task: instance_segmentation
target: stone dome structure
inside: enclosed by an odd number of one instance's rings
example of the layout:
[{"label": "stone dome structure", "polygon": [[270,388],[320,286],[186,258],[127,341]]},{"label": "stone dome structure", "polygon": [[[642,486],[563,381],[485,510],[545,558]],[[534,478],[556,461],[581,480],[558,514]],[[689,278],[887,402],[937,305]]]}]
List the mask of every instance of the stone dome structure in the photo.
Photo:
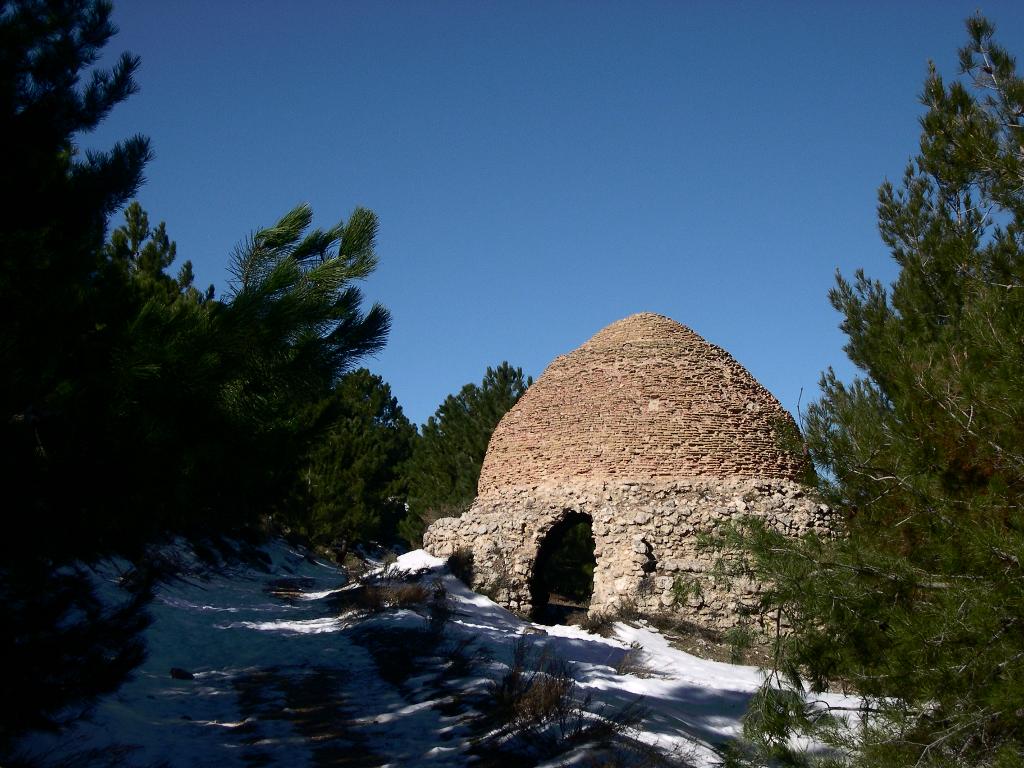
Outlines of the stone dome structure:
[{"label": "stone dome structure", "polygon": [[780,425],[796,425],[777,400],[725,351],[713,345],[688,328],[664,316],[642,312],[611,324],[575,351],[556,358],[496,428],[489,445],[477,489],[482,496],[508,486],[555,482],[573,483],[585,479],[652,481],[698,476],[796,479],[802,471],[801,459],[779,449],[777,436]]},{"label": "stone dome structure", "polygon": [[611,324],[577,349],[555,359],[494,430],[482,468],[476,501],[464,517],[439,519],[426,532],[423,545],[435,555],[446,556],[458,550],[473,551],[475,585],[511,609],[528,614],[548,600],[539,562],[567,525],[583,520],[591,525],[595,558],[591,612],[629,605],[645,612],[675,612],[699,624],[721,628],[734,624],[743,605],[755,601],[759,586],[745,583],[725,590],[709,576],[715,557],[696,548],[696,537],[738,514],[754,514],[788,535],[829,528],[828,509],[809,497],[798,481],[805,459],[780,447],[780,429],[796,429],[791,416],[761,384],[726,352],[679,323],[660,315],[642,312]]}]

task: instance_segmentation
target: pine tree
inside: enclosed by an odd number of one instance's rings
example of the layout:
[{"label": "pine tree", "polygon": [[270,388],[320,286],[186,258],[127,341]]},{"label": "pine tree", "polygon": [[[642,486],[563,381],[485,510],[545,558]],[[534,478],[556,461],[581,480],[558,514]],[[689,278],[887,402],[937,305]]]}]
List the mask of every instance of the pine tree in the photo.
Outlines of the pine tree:
[{"label": "pine tree", "polygon": [[[749,570],[772,585],[762,601],[764,615],[791,629],[777,636],[777,671],[748,714],[748,733],[770,751],[785,753],[788,729],[826,721],[808,717],[796,692],[803,681],[817,690],[840,684],[865,697],[865,726],[857,733],[832,732],[830,740],[847,748],[855,765],[1006,766],[1024,764],[1024,250],[1024,81],[1016,73],[1014,59],[993,41],[993,26],[981,16],[968,19],[969,43],[960,51],[960,77],[947,83],[931,65],[924,89],[921,146],[899,185],[884,183],[879,194],[879,228],[899,267],[899,276],[889,288],[859,272],[852,282],[840,276],[829,298],[843,317],[847,353],[862,373],[848,385],[830,371],[822,377],[822,398],[809,408],[805,426],[807,446],[819,472],[819,491],[840,515],[839,536],[791,542],[750,520],[723,542],[747,547],[733,570]],[[785,678],[793,687],[780,691],[775,684]]]},{"label": "pine tree", "polygon": [[134,294],[148,298],[159,297],[172,304],[180,298],[199,303],[210,300],[214,297],[214,288],[211,284],[203,293],[193,286],[194,276],[191,261],[185,261],[174,279],[166,272],[173,264],[176,257],[176,245],[168,236],[165,223],[161,222],[154,228],[150,227],[148,215],[137,201],[133,201],[124,210],[125,223],[112,232],[106,247],[106,257],[109,269],[120,274],[123,279],[134,282]]},{"label": "pine tree", "polygon": [[[6,188],[15,191],[0,209],[0,348],[4,349],[5,374],[0,380],[0,403],[5,455],[30,456],[42,449],[39,422],[74,408],[71,378],[80,379],[118,312],[118,287],[106,284],[102,245],[107,218],[130,198],[141,182],[143,168],[150,155],[148,140],[137,136],[116,145],[108,152],[78,153],[75,136],[93,130],[112,108],[136,90],[134,75],[140,61],[126,53],[111,70],[94,70],[87,85],[79,86],[81,74],[96,62],[101,49],[114,32],[108,3],[83,0],[62,2],[22,0],[4,3],[0,24],[3,53],[0,57],[0,131]],[[18,459],[12,476],[23,477],[32,470]]]},{"label": "pine tree", "polygon": [[[223,300],[213,300],[195,290],[184,278],[173,279],[161,271],[171,263],[150,271],[145,265],[147,256],[158,266],[173,252],[160,228],[127,262],[142,301],[118,352],[112,375],[121,395],[118,416],[111,426],[119,439],[106,447],[121,465],[133,468],[130,477],[123,479],[115,506],[124,512],[115,518],[108,507],[103,520],[113,520],[120,535],[146,539],[164,530],[197,534],[229,530],[284,509],[305,456],[329,425],[302,415],[330,395],[337,381],[361,358],[383,347],[390,324],[389,314],[380,304],[362,311],[362,293],[355,284],[375,269],[376,217],[369,211],[357,208],[348,220],[327,230],[311,229],[312,211],[301,204],[271,227],[259,230],[236,249],[232,266],[234,280]],[[108,250],[133,253],[130,230],[120,237],[116,232]],[[134,214],[140,232],[144,219]],[[143,521],[135,511],[148,509]],[[133,457],[142,451],[146,460]]]},{"label": "pine tree", "polygon": [[329,547],[342,557],[353,543],[393,539],[405,510],[406,483],[402,468],[410,456],[416,432],[385,382],[364,368],[343,376],[329,396],[312,407],[312,418],[329,424],[323,437],[317,442],[300,473],[297,497],[287,517],[290,525],[319,546]]},{"label": "pine tree", "polygon": [[113,33],[109,3],[84,1],[4,1],[0,15],[0,145],[7,197],[0,209],[0,345],[4,369],[0,381],[0,484],[4,489],[4,534],[0,539],[0,599],[6,612],[0,633],[0,655],[5,661],[5,694],[0,705],[0,760],[14,735],[27,727],[52,727],[72,716],[96,694],[116,687],[143,656],[137,634],[145,624],[145,585],[117,610],[100,605],[85,580],[68,567],[55,569],[68,558],[75,531],[66,531],[79,510],[51,504],[53,491],[67,478],[51,472],[56,466],[73,466],[83,416],[95,411],[97,383],[108,371],[111,330],[123,321],[125,283],[110,280],[102,247],[107,218],[130,198],[139,185],[150,148],[146,139],[134,136],[106,152],[78,153],[75,137],[96,127],[111,109],[134,91],[138,59],[126,53],[112,69],[94,69],[86,86],[79,83]]},{"label": "pine tree", "polygon": [[[385,343],[391,317],[379,304],[364,312],[357,282],[374,271],[377,219],[363,208],[328,230],[312,229],[312,212],[300,205],[271,227],[257,231],[234,255],[235,282],[222,302],[193,288],[191,264],[169,276],[176,250],[163,225],[153,228],[139,206],[128,206],[125,225],[104,242],[109,219],[137,191],[149,153],[148,140],[136,136],[105,152],[79,153],[74,142],[134,91],[138,60],[126,54],[111,70],[91,69],[113,32],[110,4],[99,0],[8,0],[0,12],[0,130],[6,186],[17,192],[0,207],[0,342],[5,368],[0,380],[0,484],[4,489],[4,535],[0,537],[0,599],[6,614],[0,625],[0,658],[5,659],[4,696],[0,704],[0,762],[17,734],[28,728],[58,727],[87,709],[93,696],[115,689],[145,654],[140,638],[151,579],[143,575],[146,547],[169,533],[216,534],[250,526],[283,505],[320,426],[297,418],[304,408],[328,395],[338,378]],[[111,552],[135,559],[143,568],[123,606],[105,605],[78,574],[83,565]]]},{"label": "pine tree", "polygon": [[407,468],[409,495],[409,514],[402,523],[401,532],[411,543],[418,543],[427,524],[438,517],[461,515],[473,501],[483,461],[491,435],[504,414],[514,405],[532,383],[532,377],[524,377],[522,368],[513,368],[507,361],[494,368],[488,367],[481,385],[471,383],[464,386],[458,394],[449,396],[423,426]]}]

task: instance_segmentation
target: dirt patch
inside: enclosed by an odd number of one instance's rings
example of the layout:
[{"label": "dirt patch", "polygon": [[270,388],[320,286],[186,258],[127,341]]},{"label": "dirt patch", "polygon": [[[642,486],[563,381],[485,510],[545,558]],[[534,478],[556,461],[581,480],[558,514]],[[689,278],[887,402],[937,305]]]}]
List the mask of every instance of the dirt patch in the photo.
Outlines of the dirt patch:
[{"label": "dirt patch", "polygon": [[538,623],[548,625],[572,625],[579,626],[583,625],[586,619],[589,606],[588,603],[577,601],[565,596],[555,593],[551,593],[546,603],[536,610],[534,620]]},{"label": "dirt patch", "polygon": [[306,577],[286,577],[269,581],[264,588],[264,593],[286,601],[292,601],[300,599],[317,584],[314,579]]},{"label": "dirt patch", "polygon": [[731,638],[725,633],[701,627],[686,621],[663,616],[650,619],[649,624],[659,630],[672,647],[703,659],[727,663],[755,666],[771,666],[772,658],[770,646],[754,642],[744,647],[745,643],[737,642],[738,638]]}]

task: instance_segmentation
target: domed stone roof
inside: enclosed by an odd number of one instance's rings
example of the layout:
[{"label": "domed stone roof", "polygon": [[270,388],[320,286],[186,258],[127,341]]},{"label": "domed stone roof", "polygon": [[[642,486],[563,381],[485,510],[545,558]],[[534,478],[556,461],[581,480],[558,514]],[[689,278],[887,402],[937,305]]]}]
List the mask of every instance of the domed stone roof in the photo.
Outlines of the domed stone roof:
[{"label": "domed stone roof", "polygon": [[576,350],[555,359],[503,419],[493,433],[482,469],[477,492],[482,496],[505,488],[550,483],[573,484],[582,480],[657,481],[696,477],[796,479],[802,470],[802,459],[779,448],[777,435],[781,424],[794,424],[791,416],[761,384],[726,352],[688,328],[664,316],[643,312],[613,323]]}]

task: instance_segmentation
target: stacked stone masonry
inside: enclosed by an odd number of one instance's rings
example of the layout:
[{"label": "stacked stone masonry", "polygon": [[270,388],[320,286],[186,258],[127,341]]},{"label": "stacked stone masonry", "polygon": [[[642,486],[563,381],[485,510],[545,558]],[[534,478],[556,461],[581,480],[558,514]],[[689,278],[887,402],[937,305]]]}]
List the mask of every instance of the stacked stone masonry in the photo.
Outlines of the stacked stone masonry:
[{"label": "stacked stone masonry", "polygon": [[[713,531],[736,515],[756,515],[778,531],[795,536],[811,531],[825,535],[829,529],[829,509],[809,496],[806,489],[793,481],[739,478],[727,481],[700,479],[655,483],[601,483],[571,487],[561,484],[509,489],[479,499],[464,517],[440,519],[430,527],[424,539],[425,549],[442,558],[460,550],[472,550],[475,576],[474,587],[491,593],[498,603],[528,616],[532,610],[530,584],[538,551],[548,531],[574,512],[592,517],[596,562],[591,612],[610,611],[632,604],[645,614],[674,613],[704,626],[723,630],[736,624],[744,606],[753,606],[760,587],[747,581],[718,586],[711,573],[716,556],[697,548],[697,534]],[[695,587],[683,604],[677,604],[673,586],[677,578]]]},{"label": "stacked stone masonry", "polygon": [[477,491],[483,496],[506,486],[534,484],[560,479],[571,482],[583,479],[659,480],[694,476],[797,478],[802,470],[801,458],[779,449],[779,429],[792,425],[792,418],[773,396],[725,351],[711,344],[691,330],[668,318],[652,314],[639,314],[614,323],[572,353],[557,358],[500,423],[490,440]]},{"label": "stacked stone masonry", "polygon": [[[755,601],[759,585],[733,583],[729,589],[716,584],[710,573],[715,556],[698,550],[697,537],[737,515],[757,515],[779,531],[796,536],[808,531],[828,532],[829,511],[795,481],[804,469],[803,458],[780,447],[780,430],[796,428],[791,417],[772,395],[727,353],[669,318],[645,312],[612,324],[572,353],[557,358],[498,425],[489,443],[474,505],[463,517],[435,521],[423,537],[426,550],[443,557],[463,548],[474,551],[475,587],[485,588],[507,607],[527,615],[533,609],[530,586],[540,545],[555,526],[571,515],[588,515],[592,521],[596,562],[591,613],[634,604],[644,613],[672,612],[709,627],[724,628],[736,623],[744,605]],[[678,581],[692,587],[688,599],[679,604],[672,586]]]}]

